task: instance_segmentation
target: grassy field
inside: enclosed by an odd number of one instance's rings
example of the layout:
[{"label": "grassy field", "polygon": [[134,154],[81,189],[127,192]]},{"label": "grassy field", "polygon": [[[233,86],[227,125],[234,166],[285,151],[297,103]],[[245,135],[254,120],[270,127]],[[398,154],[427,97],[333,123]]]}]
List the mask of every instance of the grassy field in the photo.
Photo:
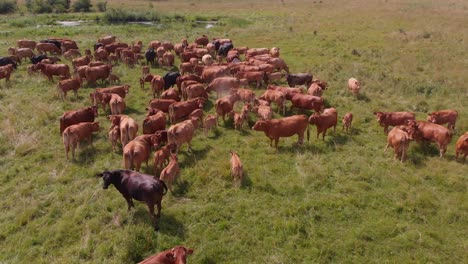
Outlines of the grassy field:
[{"label": "grassy field", "polygon": [[[24,63],[13,73],[10,83],[0,80],[0,192],[3,198],[0,217],[0,263],[135,263],[154,253],[182,244],[195,250],[188,263],[468,263],[468,225],[467,164],[454,160],[455,142],[468,128],[468,77],[467,73],[468,3],[460,0],[446,1],[401,0],[397,1],[254,1],[131,1],[109,1],[108,8],[145,9],[170,16],[179,15],[185,17],[185,22],[161,22],[160,26],[108,25],[95,19],[103,14],[23,15],[0,16],[0,56],[7,55],[7,49],[22,38],[38,40],[50,37],[65,37],[75,39],[81,49],[90,48],[98,37],[113,33],[123,42],[162,40],[177,42],[185,36],[190,40],[202,35],[233,38],[234,46],[263,47],[281,47],[281,55],[293,73],[308,72],[328,82],[330,87],[324,94],[328,105],[337,108],[340,119],[348,110],[354,113],[353,129],[349,135],[338,129],[322,141],[315,138],[316,127],[311,126],[311,140],[300,147],[295,145],[297,137],[281,139],[278,151],[272,149],[263,133],[247,129],[235,131],[230,120],[205,137],[200,131],[193,141],[193,152],[187,152],[185,146],[179,155],[182,182],[175,185],[175,192],[164,197],[159,232],[154,232],[146,206],[139,202],[133,211],[127,211],[125,201],[115,188],[102,189],[102,180],[94,176],[97,172],[122,168],[122,151],[113,153],[107,138],[109,122],[100,108],[98,117],[103,129],[94,138],[94,148],[85,144],[77,153],[76,161],[66,161],[59,131],[58,117],[65,111],[89,105],[90,88],[81,88],[77,99],[70,92],[66,101],[57,98],[55,84],[38,75],[29,77]],[[383,152],[387,138],[373,116],[373,111],[415,111],[418,120],[425,119],[428,111],[456,108],[460,115],[456,132],[444,158],[439,158],[437,147],[411,143],[407,162],[392,161],[393,151]],[[141,123],[152,92],[139,89],[140,68],[120,65],[113,70],[131,90],[127,98],[127,113]],[[236,150],[244,164],[246,178],[241,188],[234,187],[229,170],[230,149]],[[362,93],[356,98],[347,93],[346,84],[349,77],[357,77],[363,84]],[[80,27],[64,27],[53,24],[54,20],[88,20]],[[219,19],[217,26],[209,29],[192,21],[199,19]],[[169,69],[153,68],[151,73],[164,74]],[[206,112],[213,113],[213,102],[204,107]],[[250,113],[249,127],[257,118]],[[143,166],[143,172],[152,173],[152,169]]]}]

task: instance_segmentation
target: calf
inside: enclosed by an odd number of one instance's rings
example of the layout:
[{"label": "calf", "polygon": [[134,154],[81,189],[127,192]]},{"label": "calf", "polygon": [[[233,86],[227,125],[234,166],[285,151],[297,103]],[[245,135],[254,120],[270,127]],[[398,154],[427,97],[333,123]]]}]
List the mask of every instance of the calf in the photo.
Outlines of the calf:
[{"label": "calf", "polygon": [[71,79],[62,80],[57,84],[57,88],[59,95],[62,99],[66,98],[67,93],[68,91],[72,91],[74,92],[76,97],[78,97],[78,93],[77,92],[78,90],[81,86],[81,79],[77,78],[73,78]]},{"label": "calf", "polygon": [[251,129],[258,131],[263,131],[270,140],[270,146],[272,146],[273,139],[275,142],[275,148],[277,148],[278,142],[280,137],[290,137],[297,134],[298,136],[298,144],[303,144],[304,133],[307,129],[307,140],[309,140],[308,118],[304,115],[295,115],[278,119],[274,119],[263,121],[257,121]]},{"label": "calf", "polygon": [[67,160],[69,159],[68,154],[71,146],[72,155],[72,159],[75,160],[75,148],[78,146],[79,142],[85,140],[83,139],[88,139],[92,146],[92,132],[96,132],[99,131],[99,122],[83,122],[67,127],[63,132],[63,141],[65,148],[66,156]]},{"label": "calf", "polygon": [[10,64],[5,66],[0,66],[0,79],[5,79],[7,83],[10,80],[11,72],[12,74],[14,67]]},{"label": "calf", "polygon": [[177,178],[180,174],[180,168],[178,164],[177,154],[173,153],[171,153],[171,159],[168,165],[164,168],[160,174],[160,179],[167,183],[168,187],[171,192],[173,191],[172,186],[172,185],[177,179]]},{"label": "calf", "polygon": [[285,112],[285,106],[286,96],[284,92],[273,90],[266,90],[264,94],[263,95],[259,97],[259,99],[268,101],[269,102],[275,102],[277,105],[278,112],[279,112],[281,108],[284,116]]},{"label": "calf", "polygon": [[348,131],[351,126],[351,125],[353,118],[353,114],[351,112],[347,112],[349,113],[346,113],[342,120],[343,125],[343,129],[341,130],[346,130],[346,133],[348,133]]},{"label": "calf", "polygon": [[145,161],[148,168],[148,161],[151,150],[151,147],[156,147],[157,143],[156,142],[156,136],[152,134],[150,135],[141,135],[136,137],[125,145],[123,149],[123,162],[125,169],[132,169],[133,166],[137,172],[138,170],[139,172],[142,162]]},{"label": "calf", "polygon": [[258,115],[259,119],[264,121],[266,120],[270,120],[272,116],[272,110],[270,106],[266,105],[255,105],[252,110],[252,111]]},{"label": "calf", "polygon": [[232,176],[234,181],[237,181],[239,185],[242,183],[243,175],[243,166],[239,157],[237,153],[236,152],[231,150],[230,152],[231,156],[230,162],[231,168],[231,176]]},{"label": "calf", "polygon": [[225,115],[229,113],[233,110],[235,103],[240,100],[240,98],[239,94],[235,93],[234,94],[228,95],[219,99],[218,98],[215,102],[215,107],[217,123],[220,115],[222,117],[224,122],[225,122]]},{"label": "calf", "polygon": [[204,133],[206,137],[210,129],[218,124],[217,123],[216,117],[217,116],[209,114],[211,115],[207,115],[205,119],[203,125],[204,129]]},{"label": "calf", "polygon": [[240,97],[241,100],[245,103],[247,103],[254,104],[255,100],[255,94],[252,90],[248,89],[239,88],[236,92]]},{"label": "calf", "polygon": [[355,96],[359,93],[361,87],[360,86],[360,82],[355,78],[353,77],[348,80],[348,88],[351,93]]},{"label": "calf", "polygon": [[69,126],[83,122],[94,122],[95,118],[98,116],[97,107],[95,106],[90,106],[92,107],[87,107],[69,111],[64,113],[60,118],[60,134],[62,135],[63,131]]},{"label": "calf", "polygon": [[322,133],[323,139],[322,137],[323,141],[326,134],[328,128],[333,127],[334,127],[334,131],[335,133],[337,122],[337,112],[335,108],[328,108],[324,110],[322,114],[314,114],[310,116],[308,120],[310,124],[315,124],[317,127],[317,137],[318,139],[320,133]]},{"label": "calf", "polygon": [[388,133],[388,126],[406,125],[408,120],[415,120],[415,114],[411,112],[382,112],[378,111],[380,112],[376,112],[372,113],[376,116],[378,122],[379,122],[380,126],[384,127],[384,133]]},{"label": "calf", "polygon": [[168,161],[172,153],[176,151],[176,145],[173,143],[166,145],[162,147],[154,153],[154,159],[153,157],[154,165],[154,174],[157,175],[160,173],[163,168],[164,164]]},{"label": "calf", "polygon": [[428,122],[422,121],[408,120],[408,126],[413,126],[417,125],[417,131],[415,134],[415,139],[421,141],[431,141],[437,144],[439,149],[439,153],[441,158],[443,157],[446,151],[447,147],[451,140],[452,134],[450,130],[440,125],[435,124]]},{"label": "calf", "polygon": [[108,136],[110,143],[111,141],[112,147],[112,149],[115,153],[115,148],[117,144],[118,141],[120,141],[120,130],[118,126],[111,126],[110,130],[109,128]]},{"label": "calf", "polygon": [[164,92],[165,83],[164,79],[161,76],[157,75],[153,75],[153,77],[150,83],[151,83],[151,87],[153,94],[153,98],[156,98],[156,95],[160,95],[163,90]]},{"label": "calf", "polygon": [[463,160],[465,161],[468,154],[468,132],[464,132],[466,133],[463,135],[457,140],[456,145],[456,150],[455,155],[456,153],[456,159],[458,160],[459,155],[463,155]]},{"label": "calf", "polygon": [[127,143],[135,138],[138,130],[138,126],[134,119],[133,119],[126,115],[109,115],[108,118],[114,126],[118,126],[120,131],[120,138],[122,145],[123,148]]},{"label": "calf", "polygon": [[193,254],[193,249],[187,248],[183,246],[178,246],[173,248],[159,253],[155,255],[149,257],[141,262],[137,263],[140,264],[185,264],[188,262],[186,261],[187,255]]},{"label": "calf", "polygon": [[[155,178],[151,175],[143,174],[134,171],[126,170],[116,170],[112,171],[105,171],[96,175],[103,178],[103,188],[107,189],[109,185],[113,184],[116,188],[123,196],[127,202],[129,211],[134,205],[132,199],[138,200],[146,203],[153,221],[154,228],[158,230],[157,220],[160,216],[161,210],[161,202],[163,197],[167,192],[167,187],[163,181]],[[157,207],[158,212],[155,216],[154,209],[155,204]]]},{"label": "calf", "polygon": [[433,112],[428,114],[427,121],[433,123],[437,124],[442,125],[447,123],[449,129],[455,129],[455,125],[458,117],[458,112],[455,110],[439,110],[441,111]]},{"label": "calf", "polygon": [[402,163],[405,159],[406,155],[410,140],[411,140],[410,136],[409,132],[408,134],[405,130],[402,130],[400,126],[396,126],[388,133],[387,140],[387,144],[384,151],[386,151],[388,147],[392,147],[394,150],[394,160],[399,159]]},{"label": "calf", "polygon": [[314,80],[308,89],[307,94],[321,97],[323,93],[323,90],[325,90],[327,86],[327,83],[319,80]]},{"label": "calf", "polygon": [[248,118],[248,113],[250,106],[248,103],[244,105],[241,111],[241,113],[234,113],[234,121],[235,129],[242,129],[244,123]]}]

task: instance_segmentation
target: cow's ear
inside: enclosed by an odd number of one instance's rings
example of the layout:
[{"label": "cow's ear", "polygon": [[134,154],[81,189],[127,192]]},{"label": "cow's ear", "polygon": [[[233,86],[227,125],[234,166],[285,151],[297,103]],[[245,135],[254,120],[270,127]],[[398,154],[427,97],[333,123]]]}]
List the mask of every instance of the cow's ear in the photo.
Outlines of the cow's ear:
[{"label": "cow's ear", "polygon": [[373,112],[374,115],[377,115],[377,112]]},{"label": "cow's ear", "polygon": [[98,173],[97,172],[96,177],[103,177],[104,175],[104,173]]},{"label": "cow's ear", "polygon": [[174,257],[173,253],[171,252],[167,253],[166,254],[166,258],[171,259],[171,261]]},{"label": "cow's ear", "polygon": [[190,248],[188,250],[187,248],[186,254],[190,255],[193,254],[194,250]]},{"label": "cow's ear", "polygon": [[464,141],[467,142],[468,142],[468,137],[466,137]]}]

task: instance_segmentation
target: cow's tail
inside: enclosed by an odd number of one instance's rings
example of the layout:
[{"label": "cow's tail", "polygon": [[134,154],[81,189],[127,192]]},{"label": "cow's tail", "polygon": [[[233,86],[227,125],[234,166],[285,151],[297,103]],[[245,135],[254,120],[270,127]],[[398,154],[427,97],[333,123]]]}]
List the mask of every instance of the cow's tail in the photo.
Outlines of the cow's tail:
[{"label": "cow's tail", "polygon": [[130,150],[130,152],[125,152],[124,150],[123,157],[124,164],[123,164],[125,169],[130,169],[133,163],[133,154]]},{"label": "cow's tail", "polygon": [[163,195],[167,194],[168,188],[164,181],[160,179],[159,180],[159,181],[162,185],[163,189],[163,193],[162,193]]},{"label": "cow's tail", "polygon": [[310,128],[309,130],[310,127],[308,123],[307,124],[307,140],[309,143],[310,133]]}]

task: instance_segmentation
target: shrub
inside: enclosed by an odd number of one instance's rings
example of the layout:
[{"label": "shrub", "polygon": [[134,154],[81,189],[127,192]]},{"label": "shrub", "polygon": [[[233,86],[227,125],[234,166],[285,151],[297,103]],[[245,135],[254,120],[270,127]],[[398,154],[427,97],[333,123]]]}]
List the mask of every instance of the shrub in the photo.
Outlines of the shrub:
[{"label": "shrub", "polygon": [[121,9],[111,9],[110,11],[106,11],[104,15],[104,20],[109,23],[121,23],[128,22],[149,21],[158,22],[162,20],[160,14],[153,12],[126,11]]},{"label": "shrub", "polygon": [[99,2],[96,4],[97,6],[98,11],[101,12],[105,12],[107,9],[107,1],[103,2]]},{"label": "shrub", "polygon": [[26,0],[26,5],[29,11],[33,13],[49,13],[53,12],[58,13],[63,13],[67,11],[70,7],[70,0]]},{"label": "shrub", "polygon": [[92,5],[90,0],[78,0],[74,2],[72,6],[72,10],[76,12],[90,12],[91,10]]},{"label": "shrub", "polygon": [[15,11],[17,8],[17,4],[15,0],[0,0],[0,14],[4,14],[11,13],[15,12]]}]

